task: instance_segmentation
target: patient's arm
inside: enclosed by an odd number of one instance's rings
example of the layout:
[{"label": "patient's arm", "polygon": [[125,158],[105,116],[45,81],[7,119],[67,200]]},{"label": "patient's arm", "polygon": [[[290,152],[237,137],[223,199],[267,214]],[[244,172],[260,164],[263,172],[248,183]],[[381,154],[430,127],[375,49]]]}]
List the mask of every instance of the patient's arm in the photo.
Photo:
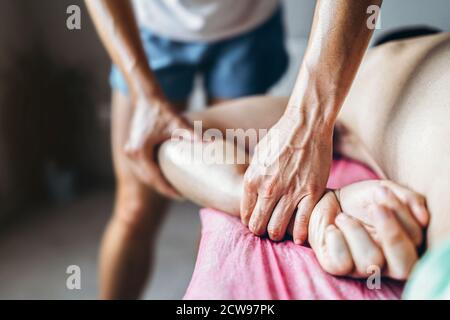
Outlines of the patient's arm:
[{"label": "patient's arm", "polygon": [[[335,275],[358,277],[368,277],[369,266],[378,266],[384,275],[397,279],[406,279],[417,258],[417,246],[422,243],[421,227],[427,223],[426,210],[422,197],[407,189],[387,181],[366,181],[350,185],[340,190],[328,191],[314,209],[309,228],[309,241],[322,267],[328,272]],[[184,196],[202,206],[214,208],[238,217],[243,177],[247,165],[227,164],[220,160],[237,158],[238,152],[245,153],[242,149],[236,149],[233,143],[217,140],[213,142],[166,141],[159,150],[159,160],[162,171],[170,183]],[[248,226],[254,230],[257,226]],[[216,157],[219,152],[222,156]]]}]

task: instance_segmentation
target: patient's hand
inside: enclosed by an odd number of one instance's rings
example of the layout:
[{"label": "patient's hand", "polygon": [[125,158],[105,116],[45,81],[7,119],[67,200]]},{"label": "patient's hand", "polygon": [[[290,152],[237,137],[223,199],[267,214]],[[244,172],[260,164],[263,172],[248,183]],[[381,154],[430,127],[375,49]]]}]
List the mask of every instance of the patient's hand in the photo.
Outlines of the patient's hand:
[{"label": "patient's hand", "polygon": [[377,266],[383,271],[383,275],[400,280],[406,280],[418,257],[416,248],[423,243],[422,230],[428,223],[428,212],[422,196],[392,182],[372,180],[356,183],[335,191],[328,191],[314,209],[309,226],[309,241],[322,267],[328,272],[335,275],[356,277],[361,278],[368,277],[373,271],[372,267]]}]

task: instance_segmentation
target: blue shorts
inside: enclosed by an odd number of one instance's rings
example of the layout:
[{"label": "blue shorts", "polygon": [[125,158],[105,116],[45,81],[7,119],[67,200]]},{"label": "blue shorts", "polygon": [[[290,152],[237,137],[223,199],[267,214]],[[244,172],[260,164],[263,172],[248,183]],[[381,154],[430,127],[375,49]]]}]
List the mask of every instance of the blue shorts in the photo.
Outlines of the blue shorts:
[{"label": "blue shorts", "polygon": [[[209,98],[233,98],[264,93],[279,80],[287,68],[288,62],[288,57],[284,42],[284,29],[281,8],[273,16],[260,26],[253,30],[229,39],[215,42],[184,42],[174,41],[157,35],[147,30],[141,30],[141,39],[151,67],[166,96],[173,102],[179,102],[187,100],[193,88],[195,75],[202,74],[205,90]],[[127,94],[127,83],[117,67],[113,65],[110,77],[110,85],[114,89]]]}]

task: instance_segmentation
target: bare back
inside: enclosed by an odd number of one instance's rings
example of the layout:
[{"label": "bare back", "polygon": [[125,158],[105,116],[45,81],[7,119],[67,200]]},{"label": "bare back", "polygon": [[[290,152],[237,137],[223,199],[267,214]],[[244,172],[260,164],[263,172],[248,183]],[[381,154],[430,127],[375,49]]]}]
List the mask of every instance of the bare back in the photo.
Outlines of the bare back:
[{"label": "bare back", "polygon": [[443,34],[390,43],[371,50],[367,55],[341,112],[340,119],[352,132],[356,133],[370,155],[386,177],[411,188],[425,195],[432,215],[429,231],[429,245],[433,245],[438,241],[450,233],[450,57],[450,33]]}]

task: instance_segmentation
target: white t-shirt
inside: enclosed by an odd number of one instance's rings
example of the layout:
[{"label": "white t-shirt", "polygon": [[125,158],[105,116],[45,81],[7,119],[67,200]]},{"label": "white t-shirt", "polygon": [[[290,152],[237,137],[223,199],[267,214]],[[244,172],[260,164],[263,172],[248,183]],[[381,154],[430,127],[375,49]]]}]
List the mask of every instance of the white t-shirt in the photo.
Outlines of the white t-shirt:
[{"label": "white t-shirt", "polygon": [[234,36],[250,30],[265,22],[275,11],[279,4],[279,0],[133,0],[134,8],[139,25],[152,31],[157,34],[174,40],[185,41],[212,41],[219,40]]}]

